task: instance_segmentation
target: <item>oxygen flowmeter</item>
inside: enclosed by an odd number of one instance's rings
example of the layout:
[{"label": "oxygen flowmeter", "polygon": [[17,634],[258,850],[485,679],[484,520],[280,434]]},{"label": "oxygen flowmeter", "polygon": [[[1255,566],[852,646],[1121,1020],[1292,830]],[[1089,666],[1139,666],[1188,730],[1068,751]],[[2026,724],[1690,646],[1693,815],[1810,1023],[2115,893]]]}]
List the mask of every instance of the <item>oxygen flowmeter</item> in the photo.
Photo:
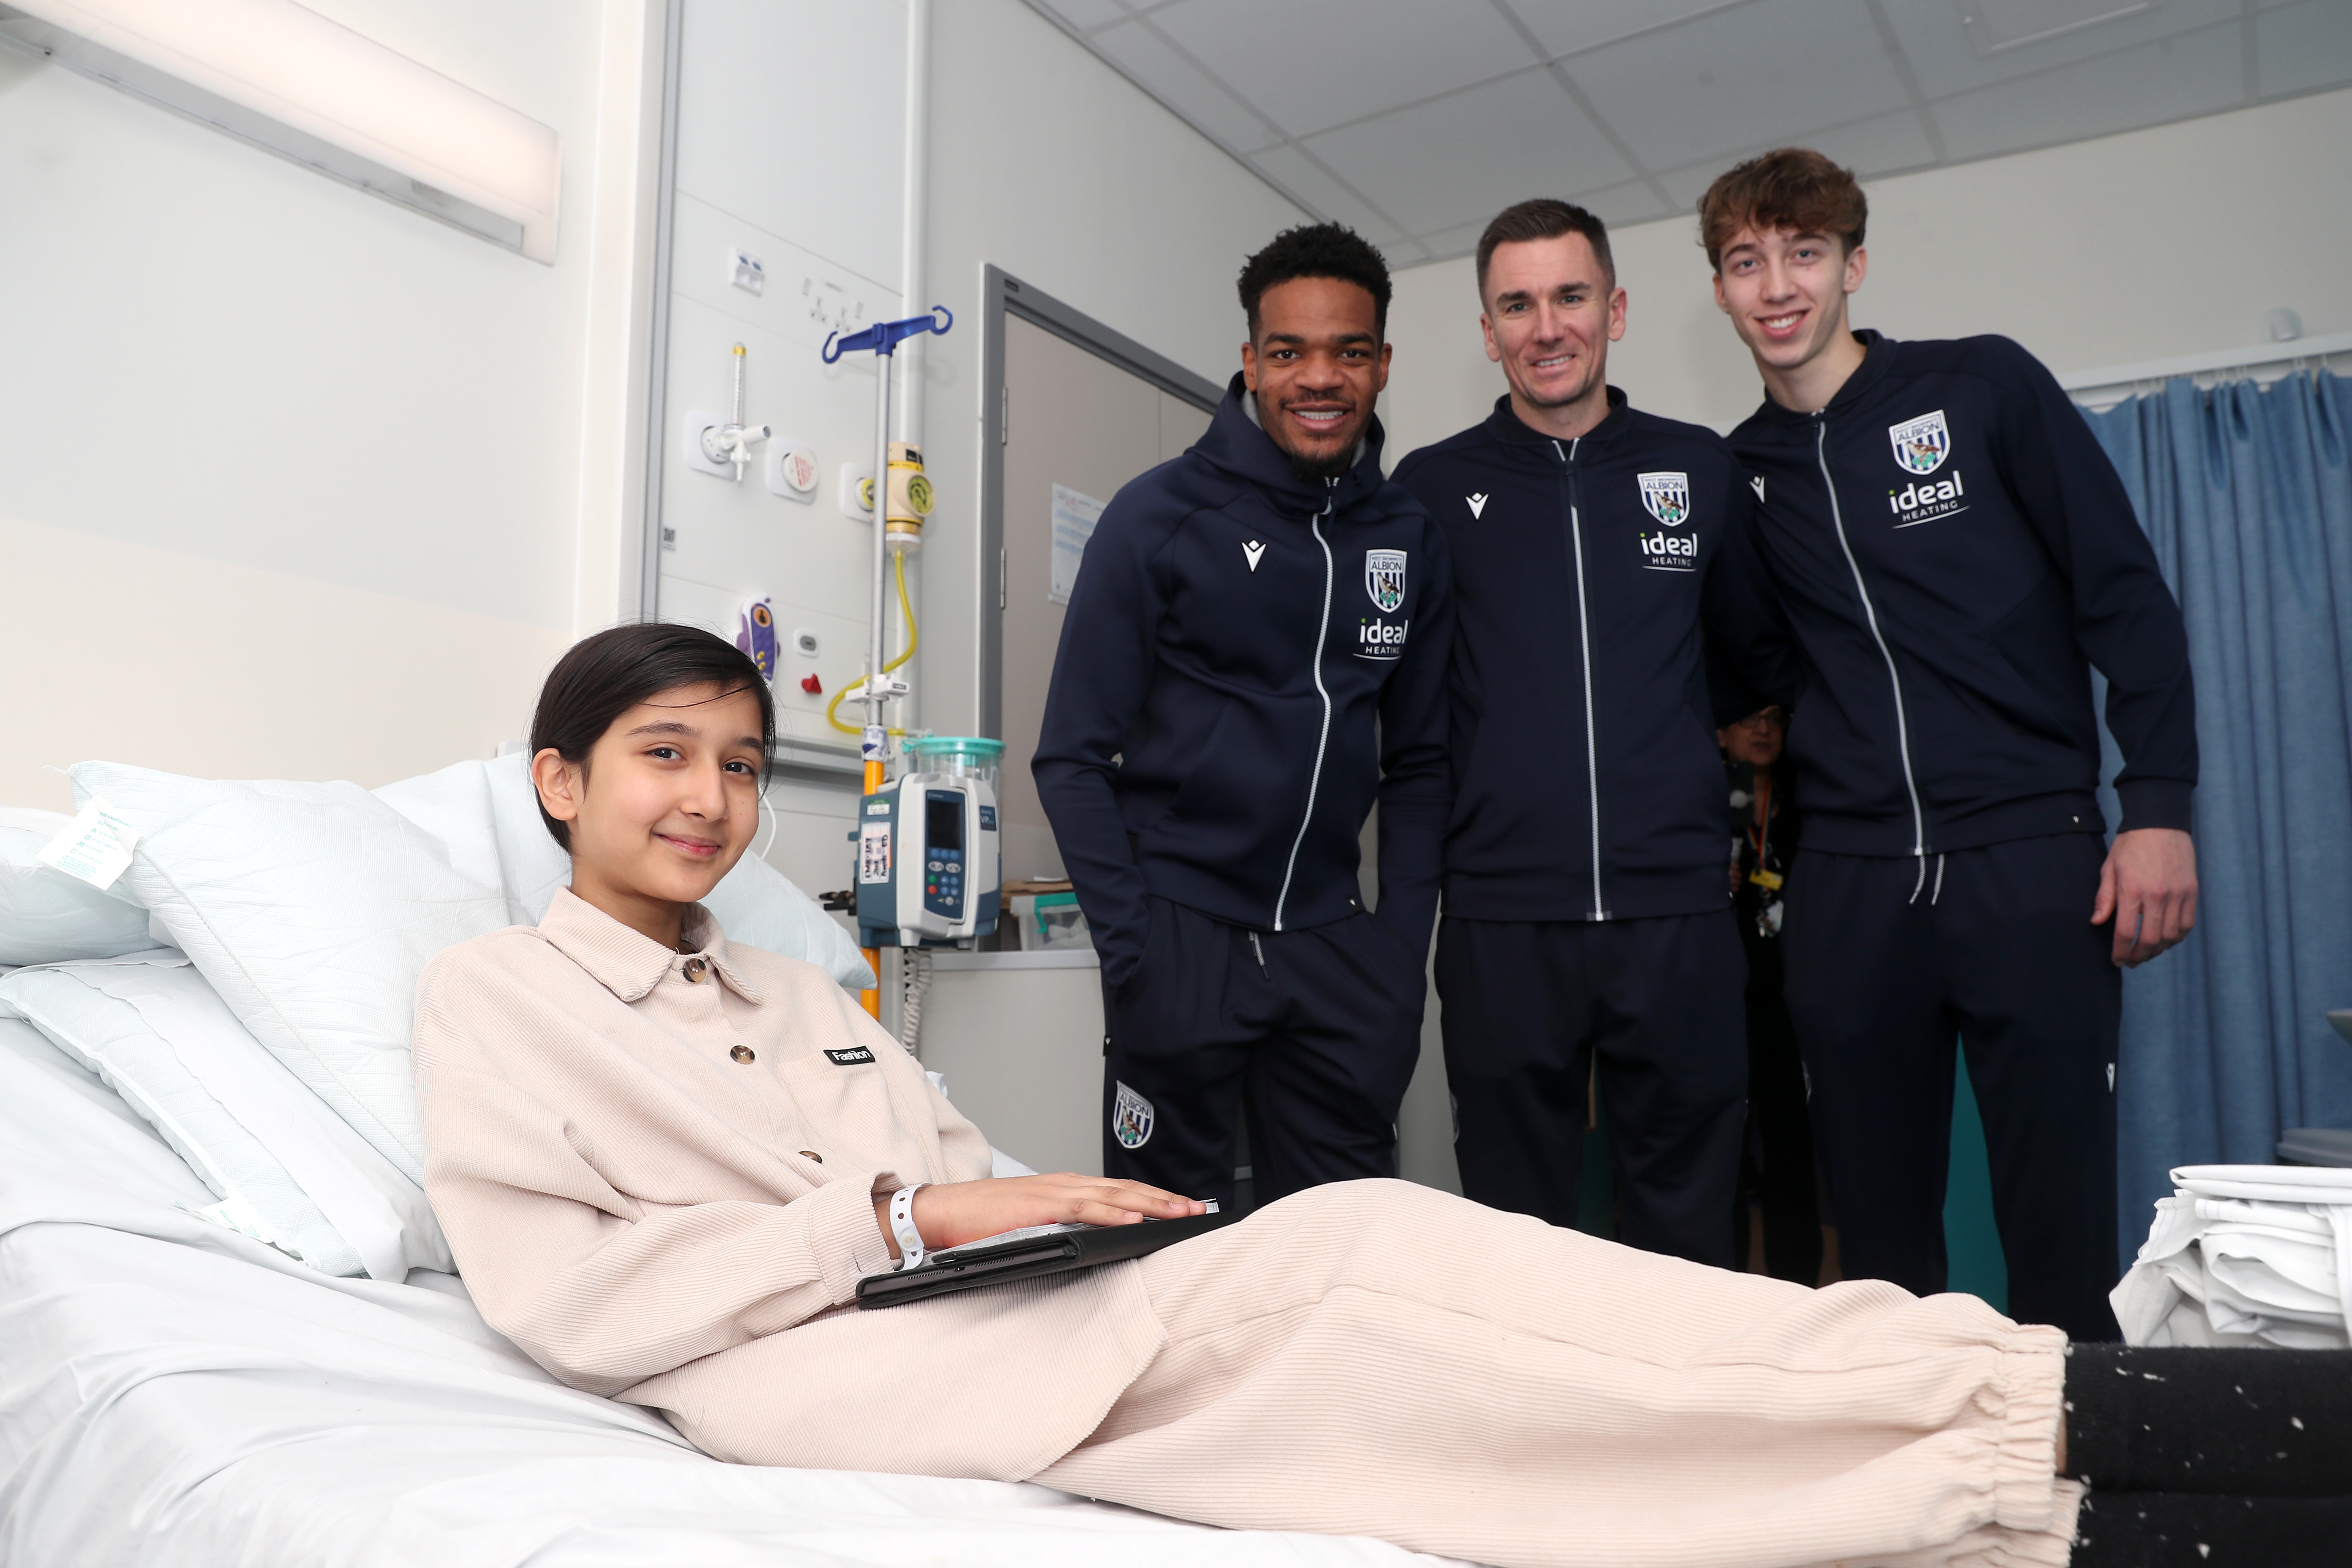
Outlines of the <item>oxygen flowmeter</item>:
[{"label": "oxygen flowmeter", "polygon": [[908,772],[864,796],[854,837],[857,846],[856,911],[862,947],[970,947],[994,930],[1000,908],[1001,858],[995,785],[1004,743],[991,739],[925,736],[908,742]]}]

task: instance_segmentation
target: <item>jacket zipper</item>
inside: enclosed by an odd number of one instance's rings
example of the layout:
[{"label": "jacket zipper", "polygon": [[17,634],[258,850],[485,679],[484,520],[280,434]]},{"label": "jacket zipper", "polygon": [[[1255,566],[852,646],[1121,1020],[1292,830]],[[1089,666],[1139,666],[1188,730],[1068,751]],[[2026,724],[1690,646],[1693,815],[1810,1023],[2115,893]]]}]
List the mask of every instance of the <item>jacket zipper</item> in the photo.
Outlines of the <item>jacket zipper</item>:
[{"label": "jacket zipper", "polygon": [[1597,761],[1597,720],[1594,707],[1585,574],[1580,534],[1580,484],[1575,458],[1581,443],[1580,437],[1571,440],[1564,453],[1556,439],[1549,443],[1561,464],[1569,492],[1570,541],[1576,575],[1581,672],[1586,731],[1593,899],[1591,917],[1597,921],[1610,919],[1603,899],[1601,849],[1601,826]]},{"label": "jacket zipper", "polygon": [[1272,930],[1283,931],[1287,894],[1293,879],[1297,854],[1312,820],[1332,714],[1331,698],[1322,679],[1321,662],[1327,636],[1335,571],[1330,547],[1319,526],[1323,519],[1332,514],[1337,479],[1327,479],[1327,498],[1323,509],[1310,520],[1310,529],[1325,557],[1326,577],[1312,668],[1313,681],[1322,700],[1323,712],[1305,814],[1290,851],[1282,886],[1277,897]]},{"label": "jacket zipper", "polygon": [[1907,718],[1897,668],[1879,626],[1874,606],[1843,524],[1842,511],[1833,479],[1826,457],[1827,421],[1817,413],[1817,464],[1824,480],[1830,502],[1833,526],[1857,590],[1871,634],[1887,667],[1896,711],[1898,752],[1915,825],[1914,857],[1920,858],[1923,876],[1925,855],[1924,818],[1908,752]]}]

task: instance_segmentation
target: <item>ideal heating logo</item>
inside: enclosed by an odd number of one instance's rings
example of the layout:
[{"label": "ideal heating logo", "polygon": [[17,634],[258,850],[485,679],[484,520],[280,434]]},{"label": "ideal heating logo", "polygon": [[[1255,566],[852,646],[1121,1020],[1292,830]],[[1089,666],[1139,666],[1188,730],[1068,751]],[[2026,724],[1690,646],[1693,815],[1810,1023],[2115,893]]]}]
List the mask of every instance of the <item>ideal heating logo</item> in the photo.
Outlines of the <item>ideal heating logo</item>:
[{"label": "ideal heating logo", "polygon": [[1641,549],[1645,557],[1644,567],[1651,570],[1690,571],[1695,570],[1699,542],[1695,534],[1673,533],[1658,530],[1643,531],[1638,537]]},{"label": "ideal heating logo", "polygon": [[1399,659],[1403,650],[1410,624],[1410,619],[1392,623],[1367,618],[1360,621],[1359,644],[1355,657],[1387,661]]},{"label": "ideal heating logo", "polygon": [[1918,481],[1889,493],[1890,509],[1897,520],[1894,526],[1898,529],[1913,527],[1929,521],[1954,516],[1968,510],[1962,476],[1957,468],[1942,481]]}]

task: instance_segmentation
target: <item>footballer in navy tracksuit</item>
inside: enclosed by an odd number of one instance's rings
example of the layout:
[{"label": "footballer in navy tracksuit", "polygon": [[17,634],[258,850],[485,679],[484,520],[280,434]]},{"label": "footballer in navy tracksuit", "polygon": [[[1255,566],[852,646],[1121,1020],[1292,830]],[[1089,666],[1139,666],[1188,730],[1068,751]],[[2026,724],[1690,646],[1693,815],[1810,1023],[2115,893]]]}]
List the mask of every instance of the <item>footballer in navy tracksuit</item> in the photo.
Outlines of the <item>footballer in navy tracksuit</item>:
[{"label": "footballer in navy tracksuit", "polygon": [[1762,706],[1734,679],[1718,701],[1708,671],[1737,669],[1777,628],[1752,549],[1751,492],[1722,437],[1635,410],[1611,386],[1604,416],[1578,439],[1552,439],[1520,420],[1507,394],[1484,423],[1409,457],[1395,473],[1444,528],[1456,595],[1450,745],[1455,761],[1436,964],[1449,1087],[1456,1105],[1456,1156],[1465,1196],[1567,1226],[1576,1222],[1588,1077],[1596,1053],[1613,1145],[1621,1241],[1727,1267],[1746,1093],[1745,961],[1725,882],[1724,773],[1715,730]]},{"label": "footballer in navy tracksuit", "polygon": [[[1322,1181],[1396,1174],[1395,1121],[1417,1059],[1446,780],[1444,671],[1452,623],[1446,557],[1437,529],[1409,493],[1381,477],[1380,425],[1373,419],[1344,473],[1304,478],[1261,426],[1253,395],[1237,376],[1200,443],[1120,489],[1091,534],[1069,605],[1033,767],[1042,798],[1101,959],[1106,998],[1105,1173],[1228,1204],[1234,1199],[1236,1109],[1246,1114],[1255,1200],[1261,1204]],[[1381,810],[1378,913],[1363,909],[1358,877],[1360,835],[1376,800]]]},{"label": "footballer in navy tracksuit", "polygon": [[1787,996],[1809,1073],[1812,1121],[1837,1214],[1843,1271],[1933,1293],[1947,1282],[1941,1219],[1957,1033],[1983,1114],[2013,1317],[2057,1324],[2080,1340],[2116,1337],[2105,1298],[2117,1275],[2115,1080],[2120,995],[2109,932],[2089,922],[2108,852],[2096,795],[2101,750],[2090,667],[2106,677],[2106,723],[2121,749],[2121,828],[2188,828],[2198,753],[2183,621],[2117,476],[2076,409],[2043,365],[2005,337],[1898,342],[1864,331],[1859,364],[1817,413],[1767,401],[1731,437],[1760,495],[1759,546],[1801,652],[1802,686],[1787,743],[1806,809],[1806,864],[1785,903]]}]

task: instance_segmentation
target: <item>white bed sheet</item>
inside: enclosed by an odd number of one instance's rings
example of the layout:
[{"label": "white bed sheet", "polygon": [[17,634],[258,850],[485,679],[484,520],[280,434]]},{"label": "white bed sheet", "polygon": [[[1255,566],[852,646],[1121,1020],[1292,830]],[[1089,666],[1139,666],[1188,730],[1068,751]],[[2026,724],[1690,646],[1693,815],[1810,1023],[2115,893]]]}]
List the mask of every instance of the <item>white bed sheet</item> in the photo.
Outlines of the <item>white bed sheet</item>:
[{"label": "white bed sheet", "polygon": [[71,1564],[481,1568],[721,1568],[731,1564],[851,1565],[1310,1565],[1357,1568],[1441,1561],[1361,1538],[1215,1531],[1027,1485],[723,1465],[698,1454],[653,1413],[563,1388],[484,1324],[454,1277],[415,1270],[405,1284],[329,1278],[176,1206],[212,1201],[182,1161],[110,1090],[18,1020],[0,1017],[0,1564],[18,1568]]}]

